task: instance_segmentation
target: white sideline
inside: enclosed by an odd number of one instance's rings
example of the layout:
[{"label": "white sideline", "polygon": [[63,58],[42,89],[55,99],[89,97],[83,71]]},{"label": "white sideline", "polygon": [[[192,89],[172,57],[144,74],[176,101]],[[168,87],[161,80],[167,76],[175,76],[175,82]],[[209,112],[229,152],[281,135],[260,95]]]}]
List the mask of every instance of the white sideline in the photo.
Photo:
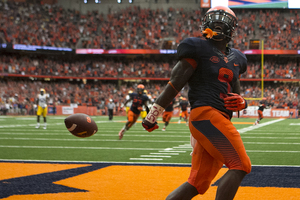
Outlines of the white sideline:
[{"label": "white sideline", "polygon": [[251,126],[241,129],[238,130],[239,133],[245,133],[245,132],[260,128],[264,126],[271,125],[269,124],[277,123],[277,122],[285,120],[285,118],[281,118],[276,120],[270,121],[263,123],[253,126]]}]

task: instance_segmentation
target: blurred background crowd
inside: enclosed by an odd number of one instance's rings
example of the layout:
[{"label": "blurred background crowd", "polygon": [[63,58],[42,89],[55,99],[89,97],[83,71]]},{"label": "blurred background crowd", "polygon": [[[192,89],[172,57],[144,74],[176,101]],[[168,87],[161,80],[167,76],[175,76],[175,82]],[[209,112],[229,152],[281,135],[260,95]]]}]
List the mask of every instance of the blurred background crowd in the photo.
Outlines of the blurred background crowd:
[{"label": "blurred background crowd", "polygon": [[[35,101],[40,88],[44,88],[50,96],[49,105],[67,105],[74,103],[79,105],[96,106],[99,110],[103,109],[110,98],[116,103],[116,112],[121,111],[128,91],[134,91],[139,83],[144,84],[147,94],[154,100],[166,85],[172,69],[177,61],[176,55],[162,55],[158,56],[142,55],[126,55],[70,56],[62,55],[19,52],[8,52],[0,51],[0,111],[12,114],[35,114]],[[91,10],[86,12],[61,6],[57,4],[50,5],[43,2],[35,3],[9,1],[0,0],[0,44],[4,43],[12,45],[19,44],[59,47],[101,49],[175,49],[182,40],[188,37],[201,37],[201,18],[207,9],[176,8],[172,7],[157,9],[143,8],[133,5],[126,8],[118,9],[110,8],[104,12],[97,10]],[[242,95],[248,98],[259,98],[263,95],[266,99],[268,105],[273,108],[299,108],[299,97],[300,61],[299,56],[281,55],[265,55],[263,70],[261,68],[261,56],[247,55],[248,64],[246,73],[241,76],[241,87]],[[251,39],[264,40],[264,49],[289,50],[300,50],[300,17],[297,9],[234,9],[239,23],[234,39],[229,45],[240,50],[248,50]],[[181,91],[181,95],[187,97],[188,85]],[[260,101],[248,100],[249,105],[257,106]],[[261,85],[262,76],[265,81],[263,91]]]},{"label": "blurred background crowd", "polygon": [[[197,37],[201,35],[201,18],[206,10],[198,8],[196,9],[174,8],[170,7],[166,10],[160,9],[148,9],[133,5],[124,9],[109,9],[105,14],[98,11],[90,11],[83,13],[74,9],[67,9],[56,4],[52,5],[42,3],[36,4],[6,1],[8,2],[0,2],[0,19],[2,40],[14,44],[21,44],[75,48],[77,46],[81,48],[122,49],[160,49],[164,38],[170,38],[173,42],[171,45],[174,50],[185,37]],[[241,50],[248,49],[249,40],[255,36],[256,39],[266,38],[265,49],[300,49],[300,18],[297,10],[281,9],[233,9],[238,19],[239,28],[237,28],[235,40],[232,42],[235,47]]]}]

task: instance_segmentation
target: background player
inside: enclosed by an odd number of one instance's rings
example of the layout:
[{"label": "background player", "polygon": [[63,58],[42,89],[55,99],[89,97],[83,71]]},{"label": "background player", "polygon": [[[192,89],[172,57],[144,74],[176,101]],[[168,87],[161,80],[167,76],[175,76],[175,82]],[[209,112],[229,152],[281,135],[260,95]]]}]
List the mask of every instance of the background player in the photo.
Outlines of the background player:
[{"label": "background player", "polygon": [[265,98],[260,104],[258,110],[258,117],[254,124],[252,125],[258,125],[259,123],[263,118],[263,112],[266,107],[268,107],[266,105]]},{"label": "background player", "polygon": [[191,106],[191,110],[189,122],[189,127],[194,141],[191,172],[188,180],[168,195],[167,200],[172,200],[176,199],[185,200],[191,199],[198,194],[204,194],[210,186],[211,182],[225,163],[229,169],[220,180],[215,200],[232,200],[234,197],[244,176],[251,171],[251,163],[244,146],[240,135],[230,120],[232,116],[232,111],[240,111],[247,107],[246,101],[239,95],[240,91],[240,84],[239,79],[241,74],[245,72],[247,67],[247,57],[238,50],[226,46],[231,39],[234,31],[237,25],[237,20],[233,11],[226,7],[218,6],[208,10],[204,16],[203,25],[205,29],[203,32],[207,40],[203,40],[200,38],[188,38],[182,41],[177,49],[179,61],[172,70],[170,81],[159,96],[142,124],[146,130],[150,132],[158,128],[156,120],[171,101],[188,82],[189,86],[189,91],[188,95]]},{"label": "background player", "polygon": [[130,100],[129,102],[130,98],[130,94],[134,93],[133,92],[132,90],[129,90],[127,95],[126,96],[126,101],[129,100],[128,101],[125,107],[126,115],[127,116],[128,116],[128,112],[132,104],[132,103]]},{"label": "background player", "polygon": [[188,112],[187,108],[189,104],[189,103],[185,97],[184,96],[179,104],[180,110],[181,110],[180,113],[180,117],[178,123],[180,124],[181,122],[182,117],[186,123],[187,127],[188,125]]},{"label": "background player", "polygon": [[[146,107],[144,106],[142,106],[142,111],[140,113],[141,118],[144,119],[146,117],[147,113]],[[150,102],[150,98],[149,98],[147,90],[144,90],[143,92],[143,96],[144,95],[148,97],[148,101]],[[148,107],[149,109],[149,105],[147,102]]]},{"label": "background player", "polygon": [[40,90],[40,94],[38,94],[37,99],[37,103],[36,101],[37,107],[37,123],[36,128],[39,128],[40,126],[40,115],[43,115],[44,121],[44,127],[42,128],[46,129],[47,128],[47,124],[46,120],[47,112],[48,96],[48,94],[46,94],[45,89],[41,88]]},{"label": "background player", "polygon": [[149,110],[149,109],[147,105],[147,101],[149,100],[147,96],[143,94],[144,89],[144,85],[140,84],[137,87],[137,93],[132,93],[128,95],[130,95],[130,99],[125,101],[124,106],[130,101],[132,101],[132,104],[128,112],[127,118],[128,120],[125,125],[120,131],[119,134],[119,139],[121,140],[123,137],[125,132],[131,128],[132,126],[137,120],[143,108],[141,107],[145,106],[148,114]]},{"label": "background player", "polygon": [[174,107],[173,107],[175,103],[175,98],[174,98],[167,107],[166,107],[162,117],[163,123],[164,121],[164,126],[162,130],[163,131],[165,131],[172,117],[173,113]]}]

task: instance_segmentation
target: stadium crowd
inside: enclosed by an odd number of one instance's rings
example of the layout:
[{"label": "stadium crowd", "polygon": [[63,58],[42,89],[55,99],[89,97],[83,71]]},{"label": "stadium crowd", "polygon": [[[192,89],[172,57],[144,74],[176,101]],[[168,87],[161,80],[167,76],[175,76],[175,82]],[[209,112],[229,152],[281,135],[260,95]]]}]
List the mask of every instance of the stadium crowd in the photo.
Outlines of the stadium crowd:
[{"label": "stadium crowd", "polygon": [[84,77],[153,77],[166,78],[170,76],[171,67],[175,61],[170,63],[165,61],[154,61],[150,59],[141,59],[134,61],[127,60],[123,61],[113,58],[103,58],[95,60],[88,59],[79,61],[58,59],[54,58],[46,58],[30,57],[24,56],[20,57],[15,55],[10,56],[0,55],[0,73],[10,74],[31,75],[63,76]]},{"label": "stadium crowd", "polygon": [[[128,59],[126,60],[120,60],[116,58],[109,57],[96,59],[74,60],[66,60],[54,58],[44,58],[23,56],[11,55],[0,55],[0,73],[6,74],[29,75],[35,75],[73,77],[129,77],[136,78],[143,77],[168,78],[176,61],[176,58],[170,59],[165,59],[157,60],[145,58],[141,58],[133,60]],[[264,79],[300,79],[300,68],[298,63],[297,65],[297,60],[292,60],[289,58],[272,58],[274,57],[265,59],[264,66]],[[241,78],[252,79],[261,79],[261,62],[249,59],[248,63],[247,72],[241,76]]]},{"label": "stadium crowd", "polygon": [[[95,106],[99,109],[104,109],[109,99],[112,99],[116,105],[116,111],[122,111],[126,96],[130,90],[135,91],[137,83],[128,83],[124,82],[119,88],[116,83],[109,83],[93,82],[84,84],[83,82],[71,81],[49,82],[34,80],[13,80],[7,79],[0,82],[0,109],[2,112],[6,109],[8,113],[21,114],[35,114],[34,111],[36,100],[36,98],[39,93],[40,88],[45,88],[46,92],[50,96],[49,101],[49,105],[70,105],[71,103],[79,105]],[[264,96],[267,100],[269,106],[275,108],[298,108],[299,104],[299,84],[292,83],[276,84],[272,83],[265,85],[264,92]],[[241,81],[241,95],[247,98],[257,98],[261,97],[261,89],[259,85],[253,85],[253,83]],[[155,99],[163,89],[166,83],[146,83],[145,86],[147,93],[153,99]],[[259,105],[259,101],[248,100],[249,106],[255,106]],[[187,97],[188,86],[186,87],[180,92],[182,96]]]},{"label": "stadium crowd", "polygon": [[[23,3],[8,2],[0,2],[0,37],[8,43],[15,44],[21,44],[75,48],[77,46],[83,48],[122,49],[159,49],[165,37],[173,41],[171,48],[176,49],[178,43],[187,37],[195,36],[196,37],[200,36],[201,17],[205,10],[201,9],[192,10],[184,9],[175,9],[171,7],[167,10],[159,9],[153,10],[149,9],[145,9],[135,6],[120,10],[110,10],[106,16],[98,11],[90,11],[83,14],[76,10],[66,9],[57,5],[42,5]],[[252,9],[254,10],[235,9],[239,25],[233,45],[240,50],[248,49],[250,39],[265,39],[265,49],[300,49],[300,19],[297,10],[273,9]]]},{"label": "stadium crowd", "polygon": [[[84,14],[76,10],[66,9],[56,5],[41,5],[0,1],[0,43],[20,44],[76,48],[129,49],[161,49],[164,39],[173,41],[169,48],[176,49],[178,44],[187,37],[196,37],[201,36],[201,16],[206,11],[202,9],[192,10],[170,8],[166,10],[159,9],[153,10],[134,6],[121,10],[110,10],[107,15],[95,11],[91,11]],[[64,59],[56,57],[41,57],[37,55],[0,54],[0,74],[32,75],[32,80],[24,79],[0,79],[0,110],[5,110],[11,113],[34,114],[34,108],[35,100],[40,88],[45,88],[46,92],[50,94],[50,105],[56,104],[67,105],[74,103],[81,105],[96,106],[102,110],[110,97],[114,101],[118,110],[122,109],[122,104],[129,90],[134,90],[136,85],[124,83],[119,87],[114,81],[108,82],[94,81],[86,83],[81,79],[66,82],[66,78],[73,79],[77,77],[104,77],[108,78],[123,77],[138,78],[142,77],[159,78],[169,78],[176,59],[164,59],[140,58],[128,59],[113,57],[102,57],[90,59]],[[235,12],[238,18],[238,27],[234,40],[229,44],[241,50],[249,49],[250,39],[265,39],[265,49],[300,49],[300,20],[297,10],[273,9],[236,9]],[[300,79],[300,74],[299,60],[288,57],[273,57],[265,57],[264,70],[264,79]],[[288,107],[298,108],[298,101],[299,85],[291,83],[268,85],[264,88],[264,95],[267,99],[269,105],[275,108]],[[247,73],[241,75],[241,79],[261,79],[261,66],[260,59],[248,59]],[[261,97],[261,89],[257,82],[242,81],[242,94],[248,98],[256,98]],[[152,97],[157,96],[166,84],[149,82],[145,85],[148,92]],[[39,75],[50,76],[59,76],[64,78],[48,82],[36,80],[35,76]],[[248,101],[249,105],[258,105],[258,101]],[[187,87],[180,92],[187,97]]]}]

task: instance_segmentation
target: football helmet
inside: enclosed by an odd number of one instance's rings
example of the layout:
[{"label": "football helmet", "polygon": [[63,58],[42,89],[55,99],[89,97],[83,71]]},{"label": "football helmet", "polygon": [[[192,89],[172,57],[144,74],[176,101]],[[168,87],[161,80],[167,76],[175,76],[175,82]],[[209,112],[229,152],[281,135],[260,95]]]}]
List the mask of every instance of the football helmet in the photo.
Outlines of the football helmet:
[{"label": "football helmet", "polygon": [[[219,41],[226,39],[228,43],[232,38],[235,30],[238,24],[237,19],[235,14],[230,8],[222,6],[216,6],[212,8],[211,8],[206,12],[202,21],[202,30],[210,29],[217,34],[215,34],[210,38],[217,41]],[[206,33],[204,32],[203,36],[206,36]]]},{"label": "football helmet", "polygon": [[45,90],[46,89],[41,88],[40,91],[41,96],[42,95],[46,93]]},{"label": "football helmet", "polygon": [[145,88],[143,84],[139,84],[137,87],[137,91],[140,95],[143,94],[144,90],[144,88]]}]

